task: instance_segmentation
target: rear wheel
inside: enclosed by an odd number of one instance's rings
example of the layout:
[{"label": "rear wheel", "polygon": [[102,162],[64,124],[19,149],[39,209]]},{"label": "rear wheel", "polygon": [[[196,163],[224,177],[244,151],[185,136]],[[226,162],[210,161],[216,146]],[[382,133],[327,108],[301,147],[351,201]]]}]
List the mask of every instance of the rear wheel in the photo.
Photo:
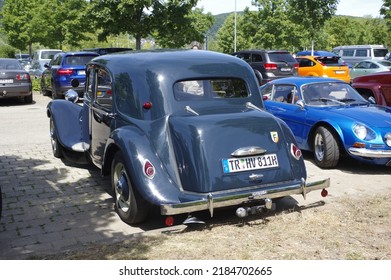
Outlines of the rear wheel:
[{"label": "rear wheel", "polygon": [[33,95],[32,94],[28,96],[25,96],[24,98],[24,102],[28,104],[31,104],[33,101]]},{"label": "rear wheel", "polygon": [[318,166],[322,168],[331,168],[335,167],[338,163],[340,155],[339,147],[337,141],[334,136],[332,132],[330,132],[327,128],[323,127],[318,127],[315,133],[313,146],[314,156],[315,161]]},{"label": "rear wheel", "polygon": [[137,191],[133,186],[129,174],[128,169],[126,165],[123,157],[121,153],[117,152],[113,160],[111,170],[111,175],[112,187],[114,196],[115,204],[115,208],[118,214],[123,221],[129,224],[134,224],[142,222],[145,220],[148,214],[150,207],[149,203],[143,199]]},{"label": "rear wheel", "polygon": [[54,123],[52,116],[50,119],[50,131],[51,143],[53,155],[57,158],[62,158],[63,156],[62,147],[60,143],[58,142],[56,129]]}]

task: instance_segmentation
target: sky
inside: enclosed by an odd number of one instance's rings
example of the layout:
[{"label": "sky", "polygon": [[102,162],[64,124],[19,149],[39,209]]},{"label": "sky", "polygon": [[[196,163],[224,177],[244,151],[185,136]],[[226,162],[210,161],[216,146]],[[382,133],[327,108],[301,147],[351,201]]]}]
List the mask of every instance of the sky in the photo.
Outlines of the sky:
[{"label": "sky", "polygon": [[[340,0],[338,5],[336,14],[339,15],[357,16],[360,17],[370,15],[373,17],[377,17],[381,15],[379,11],[383,3],[383,0]],[[235,11],[235,1],[236,1],[236,11],[242,11],[245,7],[249,7],[251,11],[256,9],[251,5],[251,0],[204,0],[199,0],[197,7],[204,8],[204,12],[210,12],[214,15],[231,12]]]}]

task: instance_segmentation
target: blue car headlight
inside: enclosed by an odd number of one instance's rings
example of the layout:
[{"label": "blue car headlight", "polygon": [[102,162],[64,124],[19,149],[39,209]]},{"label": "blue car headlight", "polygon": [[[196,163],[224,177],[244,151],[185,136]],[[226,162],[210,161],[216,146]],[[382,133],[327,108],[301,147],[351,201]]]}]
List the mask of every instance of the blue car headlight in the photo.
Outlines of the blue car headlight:
[{"label": "blue car headlight", "polygon": [[391,133],[387,133],[385,136],[385,141],[387,145],[387,146],[391,147]]},{"label": "blue car headlight", "polygon": [[369,141],[375,139],[376,135],[374,131],[366,126],[362,124],[358,124],[358,123],[353,125],[353,131],[356,136],[360,139],[362,140]]}]

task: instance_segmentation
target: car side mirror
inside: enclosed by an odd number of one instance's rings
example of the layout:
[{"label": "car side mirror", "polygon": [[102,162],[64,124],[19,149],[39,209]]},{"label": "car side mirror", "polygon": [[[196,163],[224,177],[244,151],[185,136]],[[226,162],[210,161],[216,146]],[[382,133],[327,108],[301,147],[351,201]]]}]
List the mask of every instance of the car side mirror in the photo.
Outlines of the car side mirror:
[{"label": "car side mirror", "polygon": [[300,99],[301,100],[296,101],[296,103],[294,103],[302,109],[304,109],[305,105],[304,101]]},{"label": "car side mirror", "polygon": [[376,101],[374,97],[372,96],[371,95],[368,99],[368,101],[372,104],[376,104]]},{"label": "car side mirror", "polygon": [[78,98],[78,93],[75,91],[71,89],[69,89],[65,94],[65,99],[71,102],[76,103],[77,103],[79,96]]}]

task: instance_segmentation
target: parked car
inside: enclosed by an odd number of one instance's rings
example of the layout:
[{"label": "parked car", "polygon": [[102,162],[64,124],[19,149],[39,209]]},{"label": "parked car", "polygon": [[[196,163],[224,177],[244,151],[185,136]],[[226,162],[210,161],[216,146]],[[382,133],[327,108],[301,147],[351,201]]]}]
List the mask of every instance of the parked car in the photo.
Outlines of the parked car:
[{"label": "parked car", "polygon": [[24,100],[25,103],[33,103],[32,84],[29,73],[25,71],[20,63],[17,59],[9,58],[0,58],[0,99],[11,98],[18,98]]},{"label": "parked car", "polygon": [[28,69],[28,73],[30,74],[31,78],[37,79],[42,77],[43,72],[45,69],[44,64],[48,63],[44,61],[40,61],[36,60],[30,63],[30,67]]},{"label": "parked car", "polygon": [[391,106],[391,70],[386,72],[382,72],[370,74],[363,76],[357,77],[352,80],[352,86],[366,99],[373,98],[378,105]]},{"label": "parked car", "polygon": [[391,69],[391,61],[385,60],[364,60],[353,66],[353,67],[350,71],[350,75],[351,79],[353,79],[357,77],[367,75],[373,73],[386,71],[390,71]]},{"label": "parked car", "polygon": [[391,166],[391,108],[372,104],[366,100],[349,84],[336,79],[316,77],[297,77],[295,78],[287,78],[274,81],[262,87],[261,92],[267,99],[265,103],[266,110],[285,121],[291,129],[295,136],[300,149],[313,152],[316,165],[322,168],[332,168],[336,167],[341,156],[345,154],[353,158],[366,163]]},{"label": "parked car", "polygon": [[77,99],[77,94],[69,90],[66,95],[67,101],[53,100],[49,103],[47,112],[50,119],[50,132],[54,156],[80,162],[91,162],[101,169],[102,174],[111,176],[115,207],[121,219],[130,224],[144,222],[153,206],[159,207],[161,215],[165,216],[166,225],[171,225],[178,214],[185,214],[208,210],[212,216],[215,209],[231,206],[238,206],[237,215],[241,217],[272,207],[274,199],[295,194],[304,194],[312,190],[328,188],[330,179],[307,183],[304,161],[290,130],[283,122],[265,111],[254,72],[248,64],[230,55],[200,50],[157,50],[145,52],[116,53],[97,57],[87,64],[86,94],[82,105],[68,101]]},{"label": "parked car", "polygon": [[64,95],[67,90],[72,89],[76,91],[81,97],[84,92],[84,85],[86,77],[86,64],[93,58],[99,56],[96,52],[60,52],[55,55],[49,64],[44,65],[46,68],[42,74],[41,85],[41,90],[43,95],[51,94],[53,99],[64,98]]},{"label": "parked car", "polygon": [[332,52],[320,50],[316,50],[312,51],[311,50],[307,50],[305,51],[300,51],[296,53],[296,57],[305,56],[313,56],[328,57],[332,57],[334,56],[339,57],[339,63],[342,64],[346,64],[349,68],[350,69],[352,68],[352,64],[348,63],[341,58],[336,54]]},{"label": "parked car", "polygon": [[337,56],[300,56],[295,58],[299,62],[298,75],[301,76],[308,76],[327,77],[336,78],[346,82],[350,82],[350,78],[349,69],[346,63],[345,63]]},{"label": "parked car", "polygon": [[31,59],[29,54],[25,54],[19,53],[17,54],[15,54],[15,58],[18,59],[24,69],[27,71],[29,70],[30,66]]},{"label": "parked car", "polygon": [[231,54],[247,62],[254,70],[261,85],[266,83],[272,80],[284,77],[293,76],[297,75],[298,63],[294,57],[287,51],[259,50],[244,50]]},{"label": "parked car", "polygon": [[2,213],[2,197],[1,184],[0,186],[0,219],[1,221]]},{"label": "parked car", "polygon": [[97,53],[100,55],[103,55],[112,53],[125,51],[129,51],[133,50],[132,48],[116,47],[102,47],[98,48],[91,48],[83,49],[82,51],[96,52]]},{"label": "parked car", "polygon": [[345,61],[353,65],[363,60],[374,59],[380,60],[384,59],[388,52],[389,52],[387,48],[382,45],[349,45],[347,46],[338,46],[333,48],[333,52],[339,56]]}]

